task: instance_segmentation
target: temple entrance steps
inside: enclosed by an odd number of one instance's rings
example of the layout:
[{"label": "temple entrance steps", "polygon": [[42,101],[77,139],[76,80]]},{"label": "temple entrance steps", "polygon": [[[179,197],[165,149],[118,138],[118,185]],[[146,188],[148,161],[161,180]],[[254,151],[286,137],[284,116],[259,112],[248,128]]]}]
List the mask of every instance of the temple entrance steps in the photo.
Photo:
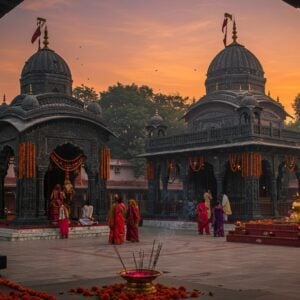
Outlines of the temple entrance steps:
[{"label": "temple entrance steps", "polygon": [[[26,226],[18,228],[14,228],[6,226],[2,226],[0,229],[0,240],[13,241],[39,240],[60,239],[60,235],[59,228],[55,227],[48,227],[44,226],[38,227],[33,227],[35,226],[30,227]],[[109,230],[108,226],[104,225],[80,226],[74,225],[76,226],[70,226],[69,231],[69,238],[71,239],[82,238],[97,237],[109,234]]]}]

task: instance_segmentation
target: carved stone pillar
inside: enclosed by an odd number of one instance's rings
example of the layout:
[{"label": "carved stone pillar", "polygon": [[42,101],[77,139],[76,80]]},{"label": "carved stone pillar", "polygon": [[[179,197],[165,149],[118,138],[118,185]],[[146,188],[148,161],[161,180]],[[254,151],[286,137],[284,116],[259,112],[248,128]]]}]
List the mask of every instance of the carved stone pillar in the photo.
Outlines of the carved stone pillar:
[{"label": "carved stone pillar", "polygon": [[48,199],[45,199],[44,190],[44,179],[47,168],[48,167],[39,167],[37,173],[37,216],[41,218],[44,217],[48,217],[47,214],[47,209],[49,206]]},{"label": "carved stone pillar", "polygon": [[148,196],[147,211],[150,216],[154,216],[155,214],[155,209],[158,204],[160,201],[160,170],[156,161],[155,164],[155,175],[153,180],[149,180],[148,183]]},{"label": "carved stone pillar", "polygon": [[0,173],[0,219],[3,219],[5,216],[5,202],[4,195],[5,197],[4,190],[4,179],[5,177],[3,173]]},{"label": "carved stone pillar", "polygon": [[99,210],[99,220],[102,221],[106,220],[107,215],[109,207],[108,208],[107,190],[106,185],[107,187],[107,182],[103,180],[99,179],[99,185],[98,183],[99,190],[98,195],[99,193],[99,200],[97,200],[99,203],[99,207],[97,210],[97,214]]},{"label": "carved stone pillar", "polygon": [[245,218],[247,219],[251,219],[261,217],[261,212],[259,202],[259,178],[257,177],[245,177],[244,179],[245,187],[244,185],[245,205],[244,204]]}]

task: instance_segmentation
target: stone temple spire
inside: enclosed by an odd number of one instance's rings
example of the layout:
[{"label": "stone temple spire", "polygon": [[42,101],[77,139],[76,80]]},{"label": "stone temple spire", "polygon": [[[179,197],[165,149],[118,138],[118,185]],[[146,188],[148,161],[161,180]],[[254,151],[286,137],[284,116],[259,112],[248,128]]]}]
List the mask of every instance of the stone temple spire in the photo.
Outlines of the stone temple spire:
[{"label": "stone temple spire", "polygon": [[233,43],[237,43],[236,40],[237,40],[237,36],[236,23],[234,19],[233,24],[233,28],[232,35]]}]

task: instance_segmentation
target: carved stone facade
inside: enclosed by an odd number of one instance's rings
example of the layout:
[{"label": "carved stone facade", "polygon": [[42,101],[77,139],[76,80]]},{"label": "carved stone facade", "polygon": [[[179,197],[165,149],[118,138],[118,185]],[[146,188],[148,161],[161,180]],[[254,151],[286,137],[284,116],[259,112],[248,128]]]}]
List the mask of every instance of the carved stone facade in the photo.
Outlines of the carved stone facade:
[{"label": "carved stone facade", "polygon": [[[73,186],[77,170],[65,171],[56,166],[51,156],[55,151],[63,160],[70,161],[79,156],[83,157],[83,164],[88,177],[88,197],[94,206],[96,217],[100,218],[106,215],[107,208],[106,199],[106,181],[101,178],[100,174],[101,148],[105,147],[111,133],[102,120],[102,112],[98,103],[93,103],[85,109],[83,102],[71,96],[72,86],[71,73],[67,64],[62,58],[47,46],[47,41],[44,48],[40,49],[26,62],[21,75],[21,95],[16,96],[9,105],[3,103],[0,108],[0,218],[3,218],[5,212],[4,181],[9,164],[13,164],[17,179],[16,188],[16,213],[15,224],[46,224],[48,220],[49,197],[55,184],[63,184],[67,171]],[[22,148],[22,144],[26,149],[25,158]]]},{"label": "carved stone facade", "polygon": [[[149,197],[152,201],[150,207],[155,207],[162,199],[168,188],[163,182],[168,182],[169,173],[162,172],[163,166],[171,162],[176,164],[177,174],[183,183],[183,199],[184,203],[195,200],[202,197],[205,190],[210,189],[214,197],[213,204],[217,201],[221,192],[225,192],[229,197],[232,206],[233,214],[232,219],[248,219],[286,215],[292,199],[288,193],[288,184],[291,179],[295,180],[300,177],[297,161],[300,155],[300,133],[284,128],[284,120],[288,115],[281,104],[265,94],[265,84],[264,71],[258,59],[248,50],[243,46],[237,43],[235,37],[234,42],[221,51],[213,60],[209,66],[205,83],[207,94],[191,105],[184,117],[187,123],[189,132],[185,134],[162,137],[150,135],[146,147],[146,152],[143,156],[154,163],[157,177],[149,182]],[[258,154],[259,162],[251,159],[251,168],[255,165],[259,167],[259,171],[248,170],[249,166],[243,162],[243,155],[249,157]],[[159,188],[161,182],[164,189]]]}]

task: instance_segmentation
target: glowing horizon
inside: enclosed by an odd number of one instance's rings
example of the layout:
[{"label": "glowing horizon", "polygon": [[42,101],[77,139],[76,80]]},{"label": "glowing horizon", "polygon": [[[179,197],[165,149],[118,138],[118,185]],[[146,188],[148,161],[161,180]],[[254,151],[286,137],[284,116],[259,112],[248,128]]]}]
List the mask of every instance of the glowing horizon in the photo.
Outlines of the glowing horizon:
[{"label": "glowing horizon", "polygon": [[267,79],[266,92],[270,91],[273,99],[279,98],[288,113],[293,114],[292,103],[297,94],[300,93],[300,62],[298,30],[300,26],[300,11],[279,0],[270,1],[266,0],[255,0],[251,1],[229,0],[225,1],[217,0],[120,0],[102,1],[90,0],[88,5],[83,0],[54,0],[50,1],[26,0],[0,20],[0,33],[2,37],[2,43],[0,51],[0,95],[6,94],[7,103],[20,93],[19,80],[25,61],[37,50],[37,44],[31,46],[30,39],[35,29],[36,17],[46,17],[49,34],[49,47],[65,59],[71,69],[73,80],[73,88],[82,84],[92,87],[98,92],[106,90],[118,82],[125,84],[149,85],[156,92],[180,95],[198,99],[206,93],[204,83],[208,67],[213,58],[223,49],[221,26],[224,12],[233,13],[237,21],[238,41],[254,54],[262,64]]}]

